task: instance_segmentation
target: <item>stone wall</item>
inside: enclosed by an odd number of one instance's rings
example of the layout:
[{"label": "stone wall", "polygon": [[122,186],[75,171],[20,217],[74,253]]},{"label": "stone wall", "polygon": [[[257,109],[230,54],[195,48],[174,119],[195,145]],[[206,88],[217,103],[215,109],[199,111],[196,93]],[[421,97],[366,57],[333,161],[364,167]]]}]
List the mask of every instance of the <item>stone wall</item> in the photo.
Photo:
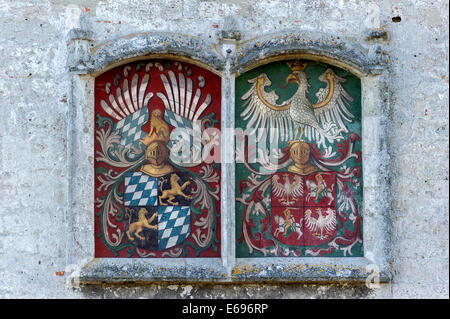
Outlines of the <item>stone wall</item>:
[{"label": "stone wall", "polygon": [[[448,1],[365,1],[309,1],[287,0],[260,1],[156,0],[149,1],[41,0],[22,1],[0,0],[0,58],[2,69],[0,73],[0,205],[0,298],[114,298],[118,297],[181,298],[413,298],[433,297],[449,298],[448,174]],[[93,236],[93,225],[87,223],[78,209],[77,195],[93,190],[73,177],[74,172],[89,171],[88,165],[73,160],[73,151],[82,148],[87,136],[93,136],[92,124],[82,108],[69,108],[73,101],[91,102],[80,95],[79,83],[67,67],[70,46],[68,40],[69,31],[75,27],[92,31],[92,47],[100,47],[106,41],[144,32],[161,32],[186,33],[204,39],[215,39],[220,31],[227,27],[228,16],[232,18],[243,39],[274,32],[295,31],[317,32],[345,37],[358,43],[367,40],[367,30],[387,31],[387,37],[380,40],[389,58],[389,84],[386,89],[388,169],[389,197],[389,230],[386,234],[390,245],[392,281],[372,290],[364,286],[296,284],[276,285],[228,285],[164,284],[141,287],[93,287],[71,288],[66,283],[72,264],[80,264],[82,253],[89,249],[76,239]],[[83,132],[86,136],[81,137],[73,132]],[[78,236],[70,235],[75,228]]]}]

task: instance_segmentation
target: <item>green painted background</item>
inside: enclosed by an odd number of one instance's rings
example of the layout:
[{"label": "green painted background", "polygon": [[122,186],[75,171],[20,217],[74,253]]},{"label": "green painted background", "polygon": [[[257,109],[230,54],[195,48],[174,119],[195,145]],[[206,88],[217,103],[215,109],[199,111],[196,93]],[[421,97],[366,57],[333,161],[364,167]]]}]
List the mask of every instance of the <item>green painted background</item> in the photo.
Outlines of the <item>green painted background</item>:
[{"label": "green painted background", "polygon": [[[247,122],[242,119],[240,115],[245,108],[244,105],[245,101],[240,99],[253,85],[247,82],[262,73],[266,73],[272,82],[271,88],[266,88],[267,92],[274,90],[280,98],[276,103],[280,104],[294,95],[298,87],[297,83],[291,83],[287,88],[281,88],[279,84],[285,84],[286,78],[292,71],[285,63],[289,61],[280,61],[261,66],[251,70],[237,77],[235,84],[235,127],[245,130]],[[312,103],[317,103],[316,93],[321,87],[326,88],[326,83],[319,81],[318,78],[327,68],[331,68],[339,77],[346,79],[346,82],[342,84],[346,90],[355,100],[346,108],[354,115],[353,123],[345,122],[348,129],[349,133],[343,135],[346,140],[349,134],[354,133],[361,137],[361,83],[359,78],[344,70],[333,66],[318,62],[312,61],[303,61],[309,63],[305,70],[310,86],[307,95]],[[363,187],[362,174],[362,159],[359,163],[353,158],[346,161],[343,165],[350,167],[359,166],[361,171],[361,177],[359,180],[359,187],[353,196],[358,205],[360,215],[363,216],[362,207],[362,191]],[[242,163],[235,163],[236,177],[236,197],[240,197],[239,190],[239,182],[244,179],[248,179],[250,173]],[[245,242],[239,243],[236,240],[236,257],[264,257],[258,250],[249,255],[249,250]],[[241,223],[245,206],[236,200],[236,239],[241,236]],[[357,243],[351,248],[352,257],[359,257],[363,256],[363,247],[362,243]],[[343,251],[336,250],[330,254],[324,256],[328,257],[343,257]],[[256,225],[260,225],[259,222],[265,216],[252,216],[253,220]],[[348,229],[353,230],[355,226],[349,220],[343,227]],[[361,151],[361,141],[357,141],[355,145],[354,151]],[[311,247],[301,247],[301,256],[305,257],[304,252]],[[344,228],[339,228],[339,221],[337,236],[342,234]],[[279,143],[279,147],[283,148],[287,146],[287,142]],[[272,233],[266,233],[267,238],[273,238]],[[328,247],[328,243],[322,245],[313,247]],[[255,168],[259,168],[259,164],[252,164]],[[305,141],[311,142],[306,137],[302,137]],[[349,188],[353,191],[354,189],[350,183]],[[342,167],[337,167],[336,170],[340,171]],[[336,150],[336,142],[332,150]],[[287,171],[287,167],[280,172]],[[270,192],[270,186],[266,192]],[[361,233],[363,231],[361,222]]]}]

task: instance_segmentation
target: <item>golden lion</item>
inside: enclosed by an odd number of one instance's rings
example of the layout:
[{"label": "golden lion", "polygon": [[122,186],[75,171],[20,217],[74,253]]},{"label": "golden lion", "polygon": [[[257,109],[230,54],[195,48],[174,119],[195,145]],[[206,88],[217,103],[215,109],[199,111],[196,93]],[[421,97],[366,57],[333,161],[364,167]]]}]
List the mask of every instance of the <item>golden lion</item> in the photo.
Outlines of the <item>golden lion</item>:
[{"label": "golden lion", "polygon": [[156,212],[148,219],[146,219],[145,215],[148,211],[144,208],[141,208],[138,213],[138,221],[131,223],[131,213],[130,216],[129,222],[130,222],[128,231],[126,233],[128,237],[130,240],[134,240],[134,237],[131,236],[131,233],[134,233],[134,235],[142,240],[145,240],[145,238],[139,234],[143,230],[144,226],[146,228],[153,229],[157,230],[157,225],[150,225],[151,222],[157,217],[158,213]]},{"label": "golden lion", "polygon": [[[175,200],[175,195],[179,195],[189,200],[191,197],[187,195],[184,194],[183,191],[190,183],[190,181],[186,181],[181,187],[178,183],[180,179],[180,177],[176,174],[171,174],[170,181],[171,189],[163,190],[162,189],[162,184],[160,188],[162,193],[159,197],[159,201],[161,205],[165,205],[167,206],[169,202],[172,205],[178,205],[178,202],[173,202],[174,198]],[[162,200],[167,198],[167,203],[163,203]]]}]

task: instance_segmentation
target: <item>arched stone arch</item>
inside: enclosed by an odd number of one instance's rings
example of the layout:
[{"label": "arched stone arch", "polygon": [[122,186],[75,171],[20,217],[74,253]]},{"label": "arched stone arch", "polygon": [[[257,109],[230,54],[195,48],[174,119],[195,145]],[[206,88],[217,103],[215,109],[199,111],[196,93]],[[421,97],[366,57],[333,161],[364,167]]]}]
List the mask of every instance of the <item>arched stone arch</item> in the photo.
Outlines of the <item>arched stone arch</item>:
[{"label": "arched stone arch", "polygon": [[69,62],[69,71],[95,76],[117,66],[137,60],[153,58],[171,58],[190,63],[196,64],[213,72],[218,73],[223,69],[225,61],[224,57],[220,54],[215,43],[207,39],[188,35],[169,33],[171,32],[151,32],[132,34],[114,39],[94,46],[91,39],[91,33],[80,30],[76,32],[72,32],[69,36],[74,46],[80,48],[72,50],[75,54],[84,58],[76,58]]},{"label": "arched stone arch", "polygon": [[367,46],[365,47],[353,39],[349,39],[343,36],[328,35],[321,33],[304,31],[300,32],[286,32],[272,33],[239,42],[237,48],[233,62],[233,70],[240,74],[254,67],[274,61],[296,58],[315,60],[331,64],[349,71],[360,77],[365,75],[374,74],[378,74],[387,67],[387,58],[379,47]]}]

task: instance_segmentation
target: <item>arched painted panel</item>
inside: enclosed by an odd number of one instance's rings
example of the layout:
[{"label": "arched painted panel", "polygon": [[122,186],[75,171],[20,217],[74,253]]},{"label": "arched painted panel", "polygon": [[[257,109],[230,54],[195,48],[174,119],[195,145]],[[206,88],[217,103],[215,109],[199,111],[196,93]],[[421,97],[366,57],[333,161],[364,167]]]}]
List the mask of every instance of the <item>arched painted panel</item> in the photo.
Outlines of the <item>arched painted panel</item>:
[{"label": "arched painted panel", "polygon": [[192,64],[166,59],[136,61],[107,71],[95,79],[95,257],[220,257],[220,152],[215,145],[220,136],[221,94],[221,78],[209,71]]},{"label": "arched painted panel", "polygon": [[361,142],[361,83],[359,78],[344,70],[324,63],[307,60],[284,60],[260,66],[241,75],[236,80],[235,113],[237,160],[235,168],[236,212],[236,257],[301,257],[316,256],[339,257],[363,257],[362,224],[362,198],[363,192]]}]

